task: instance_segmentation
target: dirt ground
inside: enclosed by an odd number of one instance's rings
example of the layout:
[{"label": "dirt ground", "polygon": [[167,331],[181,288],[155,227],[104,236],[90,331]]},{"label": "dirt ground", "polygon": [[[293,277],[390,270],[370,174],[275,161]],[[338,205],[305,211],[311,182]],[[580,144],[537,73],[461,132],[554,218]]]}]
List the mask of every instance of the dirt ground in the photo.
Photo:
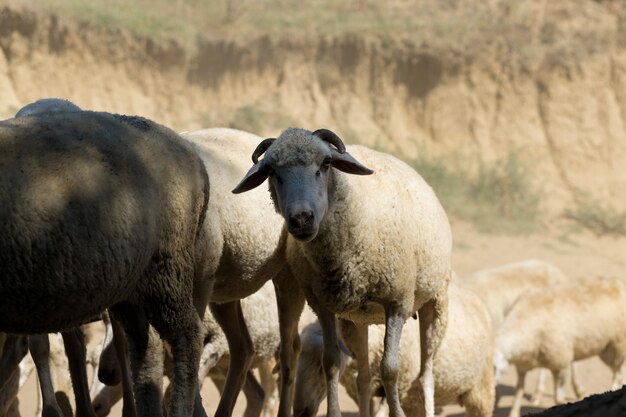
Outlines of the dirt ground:
[{"label": "dirt ground", "polygon": [[[453,228],[455,243],[453,262],[454,269],[461,278],[476,270],[518,260],[533,258],[541,258],[554,263],[560,267],[573,279],[588,276],[604,275],[621,276],[626,270],[626,240],[609,237],[600,238],[590,234],[554,232],[544,235],[533,235],[526,237],[518,237],[483,235],[476,232],[472,226],[465,223],[453,221]],[[610,370],[595,356],[580,363],[580,377],[587,395],[605,391],[610,388],[611,375]],[[510,368],[504,373],[502,383],[496,388],[501,397],[494,413],[494,417],[504,417],[508,415],[517,378],[514,368]],[[36,380],[32,376],[19,395],[22,417],[33,417],[36,407]],[[522,414],[553,406],[552,377],[547,377],[540,408],[531,407],[527,400],[523,403]],[[214,414],[219,397],[214,385],[207,381],[202,391],[203,402],[209,416]],[[342,410],[346,416],[355,416],[358,412],[356,404],[342,391]],[[457,405],[448,405],[443,408],[443,416],[458,417],[465,415],[464,409]],[[526,387],[528,393],[533,392],[537,379],[537,375],[535,370],[527,376]],[[245,407],[245,399],[241,395],[233,415],[241,416]],[[568,381],[566,393],[568,400],[574,401],[573,389]],[[121,416],[121,404],[117,404],[111,415],[116,417]],[[325,415],[325,403],[320,408],[320,415]]]}]

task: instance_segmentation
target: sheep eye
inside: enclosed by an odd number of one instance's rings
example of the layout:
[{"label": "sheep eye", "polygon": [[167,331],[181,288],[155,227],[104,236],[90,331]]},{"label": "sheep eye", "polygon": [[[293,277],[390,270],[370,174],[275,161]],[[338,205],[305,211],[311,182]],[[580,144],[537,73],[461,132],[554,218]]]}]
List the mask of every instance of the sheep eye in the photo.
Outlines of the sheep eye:
[{"label": "sheep eye", "polygon": [[326,168],[330,167],[332,161],[330,157],[329,159],[328,157],[324,159],[322,165],[325,169]]}]

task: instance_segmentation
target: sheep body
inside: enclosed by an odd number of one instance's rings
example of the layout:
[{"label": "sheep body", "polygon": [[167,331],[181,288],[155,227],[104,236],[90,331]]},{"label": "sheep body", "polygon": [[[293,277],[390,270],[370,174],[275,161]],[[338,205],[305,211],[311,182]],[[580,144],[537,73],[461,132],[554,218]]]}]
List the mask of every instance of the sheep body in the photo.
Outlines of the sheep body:
[{"label": "sheep body", "polygon": [[[60,111],[10,119],[0,123],[0,249],[0,299],[0,330],[15,333],[43,333],[67,330],[93,318],[107,307],[113,306],[126,325],[131,327],[148,317],[165,339],[175,346],[177,365],[192,369],[198,365],[192,358],[200,353],[199,318],[192,302],[191,290],[195,263],[196,240],[204,220],[208,198],[208,178],[203,165],[190,146],[172,131],[146,119],[92,112]],[[171,415],[187,414],[192,409],[189,394],[193,392],[195,381],[187,379],[187,374],[180,372],[175,383],[178,388]],[[152,391],[137,399],[145,413],[158,415],[157,402],[147,398],[156,394]],[[149,368],[136,369],[138,379],[143,371],[152,372]],[[130,332],[136,338],[143,338],[144,332]]]},{"label": "sheep body", "polygon": [[509,363],[516,365],[519,380],[514,403],[511,412],[512,417],[518,415],[523,389],[523,382],[526,372],[538,367],[548,368],[553,372],[555,379],[555,398],[557,402],[563,402],[563,387],[565,372],[571,363],[597,354],[614,372],[614,389],[621,381],[621,368],[626,357],[626,314],[623,307],[626,302],[626,283],[618,279],[599,279],[572,285],[566,285],[525,293],[520,296],[496,333],[494,362],[497,369],[501,369]]},{"label": "sheep body", "polygon": [[465,278],[462,283],[470,288],[483,299],[491,315],[494,328],[498,328],[511,307],[520,295],[525,291],[546,288],[556,285],[568,283],[568,278],[559,268],[552,264],[538,259],[524,260],[478,271]]},{"label": "sheep body", "polygon": [[[486,417],[491,415],[495,395],[491,362],[493,331],[488,311],[480,299],[470,291],[451,283],[449,287],[449,316],[447,329],[435,357],[434,373],[435,387],[435,405],[440,406],[460,402],[466,405],[468,416]],[[305,417],[314,415],[324,395],[324,378],[320,371],[322,352],[322,336],[319,323],[306,326],[301,336],[303,347],[298,369],[294,415]],[[420,363],[419,321],[409,319],[405,325],[400,344],[400,357],[401,369],[398,385],[403,408],[409,417],[423,415],[423,399],[418,379]],[[383,354],[384,327],[380,325],[369,325],[369,366],[374,370],[372,380],[372,393],[380,392],[382,386],[380,374],[377,369]],[[340,380],[353,400],[357,401],[357,367],[353,359],[343,354],[342,368],[346,367]],[[348,348],[354,349],[354,335],[348,326],[342,325],[342,335]]]},{"label": "sheep body", "polygon": [[[341,359],[335,326],[336,315],[360,324],[386,323],[386,345],[381,367],[392,417],[403,417],[396,384],[398,375],[397,360],[399,340],[404,321],[418,310],[422,324],[423,363],[421,374],[427,417],[434,415],[432,368],[434,354],[445,330],[447,297],[446,291],[450,276],[451,232],[447,217],[433,191],[413,169],[394,157],[359,146],[347,148],[333,132],[322,128],[314,132],[297,128],[288,128],[276,139],[267,139],[261,142],[253,154],[254,165],[235,188],[234,193],[249,191],[269,178],[271,196],[277,210],[284,218],[285,229],[288,233],[286,244],[287,261],[309,303],[318,316],[324,333],[325,353],[324,365],[327,379],[329,417],[339,417],[337,363]],[[368,175],[374,173],[364,165],[375,167],[376,175],[360,178],[349,178],[347,174]],[[370,396],[363,390],[362,399]],[[257,161],[262,152],[266,157]]]}]

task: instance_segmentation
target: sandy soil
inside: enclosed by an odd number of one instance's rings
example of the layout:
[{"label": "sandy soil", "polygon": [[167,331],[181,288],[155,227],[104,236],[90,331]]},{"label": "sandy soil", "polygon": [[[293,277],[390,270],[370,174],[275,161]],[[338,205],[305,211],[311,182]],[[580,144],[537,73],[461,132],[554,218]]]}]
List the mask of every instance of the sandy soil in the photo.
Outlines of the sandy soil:
[{"label": "sandy soil", "polygon": [[[607,237],[600,238],[589,234],[554,232],[547,235],[534,235],[526,237],[511,237],[478,234],[469,224],[453,221],[455,244],[453,260],[454,269],[461,278],[478,269],[530,258],[541,258],[552,262],[559,266],[573,279],[580,277],[599,275],[621,275],[626,269],[626,240]],[[611,376],[609,369],[595,357],[581,362],[580,375],[587,394],[602,392],[609,388]],[[514,368],[509,368],[504,374],[502,383],[497,389],[501,397],[494,414],[495,417],[507,416],[512,400],[513,390],[517,380]],[[20,405],[23,417],[33,416],[36,408],[36,380],[32,376],[20,394]],[[214,414],[219,397],[213,383],[207,382],[202,391],[204,405],[209,416]],[[542,398],[540,408],[531,407],[529,402],[525,401],[522,413],[539,410],[553,405],[552,378],[548,377]],[[342,409],[347,416],[355,416],[358,412],[356,404],[342,391]],[[464,409],[457,405],[444,406],[442,416],[455,417],[464,415]],[[527,377],[526,388],[529,393],[534,390],[537,378],[535,370]],[[234,415],[241,416],[245,407],[245,400],[242,394],[237,404]],[[566,394],[569,400],[574,400],[573,390],[568,382]],[[119,403],[113,410],[112,416],[121,416],[121,405]],[[325,403],[320,409],[320,414],[325,414]]]}]

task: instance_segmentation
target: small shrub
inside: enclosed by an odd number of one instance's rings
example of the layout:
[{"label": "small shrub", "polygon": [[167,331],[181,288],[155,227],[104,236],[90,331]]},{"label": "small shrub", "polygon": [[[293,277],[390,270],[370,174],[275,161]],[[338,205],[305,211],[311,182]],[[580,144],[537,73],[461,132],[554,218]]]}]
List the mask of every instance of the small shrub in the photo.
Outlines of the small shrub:
[{"label": "small shrub", "polygon": [[480,231],[490,233],[509,233],[516,234],[533,232],[538,226],[539,209],[542,193],[531,181],[529,166],[522,161],[515,151],[492,163],[480,163],[475,174],[457,154],[436,158],[422,157],[412,163],[415,168],[434,189],[443,205],[450,214],[464,220],[472,222]]},{"label": "small shrub", "polygon": [[612,206],[603,203],[585,194],[579,194],[575,201],[574,208],[565,211],[564,216],[596,234],[597,235],[626,235],[626,210],[619,210]]}]

